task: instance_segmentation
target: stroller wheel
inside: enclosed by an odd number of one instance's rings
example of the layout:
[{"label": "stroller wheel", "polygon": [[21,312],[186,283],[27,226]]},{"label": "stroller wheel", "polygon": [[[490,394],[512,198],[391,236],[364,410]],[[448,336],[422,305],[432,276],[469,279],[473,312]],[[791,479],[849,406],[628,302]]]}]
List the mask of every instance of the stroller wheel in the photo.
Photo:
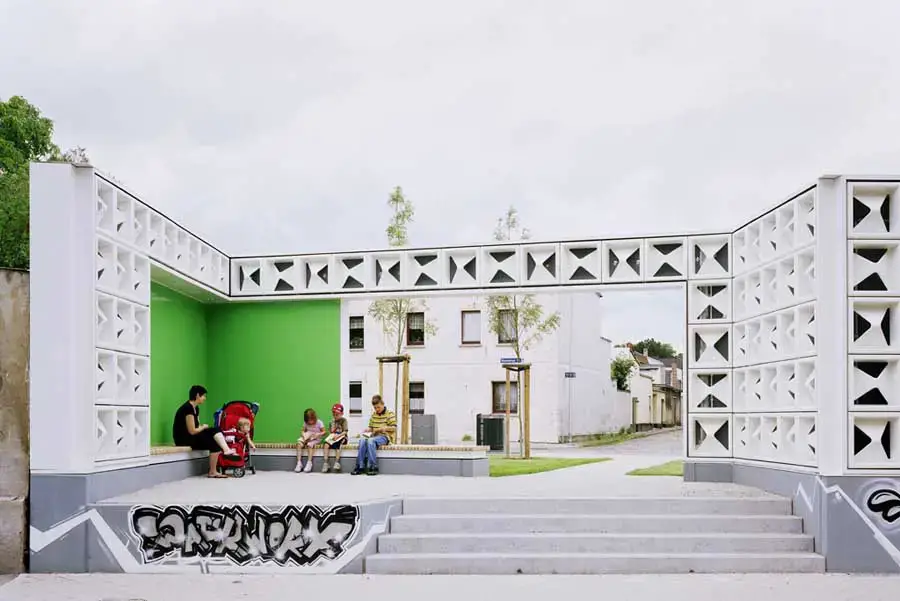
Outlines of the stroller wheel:
[{"label": "stroller wheel", "polygon": [[235,468],[233,471],[233,476],[236,478],[242,478],[245,474],[245,472],[244,468]]}]

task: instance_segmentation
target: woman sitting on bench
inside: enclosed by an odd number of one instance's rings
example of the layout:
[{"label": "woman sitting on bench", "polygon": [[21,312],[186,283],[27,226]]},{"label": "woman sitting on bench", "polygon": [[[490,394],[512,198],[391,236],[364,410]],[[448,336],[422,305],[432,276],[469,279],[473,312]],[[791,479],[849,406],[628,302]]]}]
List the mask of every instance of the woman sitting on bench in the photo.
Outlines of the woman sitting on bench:
[{"label": "woman sitting on bench", "polygon": [[179,407],[175,415],[173,423],[173,439],[176,446],[187,446],[194,450],[205,450],[210,452],[208,477],[215,478],[226,478],[225,474],[219,474],[217,470],[218,458],[220,453],[224,453],[226,458],[236,460],[240,458],[228,446],[220,429],[203,424],[199,425],[198,406],[204,403],[206,399],[207,391],[203,386],[195,385],[190,388],[189,400]]}]

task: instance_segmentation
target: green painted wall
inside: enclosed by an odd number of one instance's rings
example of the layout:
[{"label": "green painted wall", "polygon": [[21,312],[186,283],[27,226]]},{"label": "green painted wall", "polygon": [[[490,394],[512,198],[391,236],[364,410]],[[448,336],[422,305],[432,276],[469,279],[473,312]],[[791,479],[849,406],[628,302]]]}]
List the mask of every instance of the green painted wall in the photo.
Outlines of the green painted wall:
[{"label": "green painted wall", "polygon": [[[190,387],[195,384],[204,384],[208,379],[207,362],[207,325],[206,306],[160,285],[153,283],[151,290],[151,445],[172,444],[171,432],[173,416],[179,405],[187,400]],[[201,421],[210,424],[213,410],[204,406],[201,410]]]},{"label": "green painted wall", "polygon": [[313,407],[326,425],[332,404],[340,400],[340,301],[281,301],[276,302],[220,304],[207,306],[208,344],[208,384],[210,404],[218,407],[225,401],[239,399],[260,402],[260,409],[254,438],[261,442],[294,442],[299,435],[303,410]]}]

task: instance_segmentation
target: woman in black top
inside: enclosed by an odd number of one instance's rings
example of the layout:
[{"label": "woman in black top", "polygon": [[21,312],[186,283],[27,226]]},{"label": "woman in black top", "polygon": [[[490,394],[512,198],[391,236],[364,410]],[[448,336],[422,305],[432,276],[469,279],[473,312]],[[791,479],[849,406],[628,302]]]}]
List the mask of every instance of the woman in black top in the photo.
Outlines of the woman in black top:
[{"label": "woman in black top", "polygon": [[195,450],[205,450],[210,452],[208,477],[217,478],[225,478],[226,476],[217,472],[218,457],[220,453],[225,453],[226,458],[234,460],[239,458],[228,446],[219,428],[199,424],[198,407],[206,401],[207,390],[202,386],[196,385],[191,387],[189,394],[189,400],[179,407],[173,421],[173,439],[176,446],[188,446]]}]

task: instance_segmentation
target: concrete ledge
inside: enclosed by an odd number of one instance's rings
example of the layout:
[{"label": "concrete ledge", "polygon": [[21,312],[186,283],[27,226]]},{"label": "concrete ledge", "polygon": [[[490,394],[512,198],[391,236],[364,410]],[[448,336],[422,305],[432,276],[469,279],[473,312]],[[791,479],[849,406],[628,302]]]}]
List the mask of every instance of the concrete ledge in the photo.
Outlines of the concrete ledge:
[{"label": "concrete ledge", "polygon": [[[467,477],[489,477],[489,461],[487,457],[432,457],[401,455],[390,455],[379,452],[378,459],[379,472],[383,474],[396,475],[446,476]],[[280,454],[258,453],[252,457],[254,466],[260,471],[293,470],[296,464],[296,455]],[[340,464],[342,471],[348,473],[354,469],[356,458],[356,452],[342,453]],[[314,455],[313,471],[321,470],[323,460],[320,455]]]},{"label": "concrete ledge", "polygon": [[13,497],[0,498],[0,574],[18,574],[25,571],[26,540],[26,504],[24,499]]}]

